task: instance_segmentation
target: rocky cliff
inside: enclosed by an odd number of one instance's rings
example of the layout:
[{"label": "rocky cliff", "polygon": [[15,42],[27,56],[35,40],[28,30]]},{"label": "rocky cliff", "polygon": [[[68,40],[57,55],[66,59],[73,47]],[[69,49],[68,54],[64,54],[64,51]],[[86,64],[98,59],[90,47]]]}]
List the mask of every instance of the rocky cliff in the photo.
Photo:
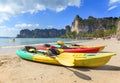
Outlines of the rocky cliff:
[{"label": "rocky cliff", "polygon": [[[119,18],[120,20],[120,18],[114,17],[108,17],[100,18],[96,18],[92,16],[90,16],[86,19],[82,19],[79,15],[76,15],[76,16],[71,25],[71,26],[69,25],[65,26],[65,29],[57,30],[59,29],[53,29],[55,28],[51,29],[40,29],[30,30],[28,29],[22,30],[19,32],[21,33],[16,36],[19,38],[46,38],[50,37],[52,38],[56,37],[60,37],[67,34],[67,33],[71,32],[75,32],[80,35],[79,33],[92,33],[97,30],[102,28],[104,31],[109,30],[114,30],[112,29],[116,30],[116,23]],[[120,33],[116,33],[119,35]],[[120,26],[120,24],[117,25]],[[119,32],[119,27],[118,30]]]},{"label": "rocky cliff", "polygon": [[71,28],[72,33],[74,30],[77,34],[81,32],[87,33],[86,32],[90,33],[94,31],[99,28],[103,28],[104,30],[109,29],[115,28],[116,27],[116,23],[118,19],[117,17],[111,17],[99,18],[95,18],[91,16],[88,17],[88,19],[83,19],[78,15],[76,15],[76,16],[72,23]]},{"label": "rocky cliff", "polygon": [[66,31],[65,29],[59,29],[61,30],[55,29],[37,29],[33,30],[25,29],[23,30],[22,31],[21,29],[20,34],[17,35],[17,38],[49,38],[62,37],[60,36],[65,35]]},{"label": "rocky cliff", "polygon": [[85,25],[83,22],[82,18],[81,18],[77,15],[72,23],[72,24],[71,28],[72,26],[71,30],[73,32],[74,31],[78,34],[80,32],[87,32],[89,27],[87,26],[89,25]]}]

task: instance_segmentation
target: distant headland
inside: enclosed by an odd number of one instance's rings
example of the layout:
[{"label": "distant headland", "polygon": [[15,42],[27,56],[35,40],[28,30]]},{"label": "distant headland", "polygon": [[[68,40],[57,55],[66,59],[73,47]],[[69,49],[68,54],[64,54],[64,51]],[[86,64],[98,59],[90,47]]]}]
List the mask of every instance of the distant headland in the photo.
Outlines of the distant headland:
[{"label": "distant headland", "polygon": [[25,29],[20,31],[20,34],[17,35],[17,38],[53,38],[58,37],[73,38],[89,37],[103,37],[116,34],[117,26],[116,27],[118,20],[119,22],[120,17],[108,17],[100,18],[96,18],[92,16],[90,16],[86,19],[81,18],[79,15],[75,15],[77,16],[73,19],[73,22],[71,22],[71,25],[67,25],[63,28],[65,29],[59,29],[59,30],[53,27],[52,29],[37,29],[33,30]]}]

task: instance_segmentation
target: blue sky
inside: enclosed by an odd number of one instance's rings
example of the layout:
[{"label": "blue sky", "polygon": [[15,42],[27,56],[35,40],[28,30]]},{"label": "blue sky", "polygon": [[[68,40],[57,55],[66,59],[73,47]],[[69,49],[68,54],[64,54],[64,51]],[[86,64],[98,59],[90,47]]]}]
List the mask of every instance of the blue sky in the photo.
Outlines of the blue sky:
[{"label": "blue sky", "polygon": [[20,33],[18,32],[22,29],[28,29],[32,30],[37,28],[41,29],[48,28],[52,28],[54,27],[58,29],[61,29],[65,28],[66,25],[71,25],[76,15],[78,15],[84,19],[84,18],[88,18],[88,16],[92,16],[97,18],[110,17],[120,17],[120,0],[0,0],[0,36],[5,36],[16,37],[16,35]]}]

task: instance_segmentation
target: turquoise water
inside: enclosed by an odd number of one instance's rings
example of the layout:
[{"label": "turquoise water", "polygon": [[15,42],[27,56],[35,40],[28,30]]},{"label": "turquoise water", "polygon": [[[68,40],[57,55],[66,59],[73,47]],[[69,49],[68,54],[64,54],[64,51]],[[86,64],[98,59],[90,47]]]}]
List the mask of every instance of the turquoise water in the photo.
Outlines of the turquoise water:
[{"label": "turquoise water", "polygon": [[12,42],[12,38],[0,38],[0,56],[3,55],[1,56],[6,55],[16,55],[16,50],[22,48],[27,45],[31,46],[35,46],[40,45],[47,43],[52,44],[50,43],[55,43],[59,40],[61,40],[67,43],[76,43],[76,44],[81,42],[85,42],[89,40],[76,40],[64,38],[15,38],[15,42]]},{"label": "turquoise water", "polygon": [[54,43],[58,40],[61,40],[65,42],[72,41],[72,39],[62,38],[15,38],[15,42],[12,41],[12,38],[0,38],[0,47],[9,46],[14,46],[25,45],[38,44],[50,43]]}]

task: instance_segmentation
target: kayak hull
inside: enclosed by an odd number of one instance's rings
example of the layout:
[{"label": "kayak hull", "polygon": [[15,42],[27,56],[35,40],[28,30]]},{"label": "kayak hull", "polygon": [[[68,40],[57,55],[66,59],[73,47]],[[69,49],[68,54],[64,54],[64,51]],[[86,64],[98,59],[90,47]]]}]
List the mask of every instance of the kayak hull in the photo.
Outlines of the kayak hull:
[{"label": "kayak hull", "polygon": [[[87,53],[61,53],[62,56],[62,54],[65,55],[72,55],[74,58],[74,63],[73,67],[79,66],[80,67],[96,67],[104,65],[108,62],[113,55],[115,55],[115,53],[89,53],[91,54]],[[21,49],[19,50],[17,50],[16,53],[18,56],[24,59],[25,59],[38,62],[45,63],[54,64],[59,65],[63,65],[60,63],[54,58],[47,55],[45,55],[41,53],[31,53]]]},{"label": "kayak hull", "polygon": [[[96,53],[100,51],[100,48],[76,48],[70,49],[72,48],[68,49],[65,49],[57,48],[59,51],[63,52],[76,53]],[[50,48],[43,46],[37,46],[37,48],[36,46],[37,50],[48,50]]]},{"label": "kayak hull", "polygon": [[[80,48],[84,49],[89,48],[99,48],[99,51],[102,51],[106,46],[105,45],[95,46],[90,46],[81,45],[77,46],[69,46],[67,47],[74,48]],[[54,44],[52,45],[58,48],[60,48],[60,45],[56,44]]]},{"label": "kayak hull", "polygon": [[76,53],[95,53],[99,52],[99,48],[86,48],[84,49],[78,48],[76,49],[63,49],[63,52]]},{"label": "kayak hull", "polygon": [[106,47],[103,45],[101,46],[71,46],[71,48],[84,48],[82,49],[87,48],[99,48],[99,51],[101,51]]}]

